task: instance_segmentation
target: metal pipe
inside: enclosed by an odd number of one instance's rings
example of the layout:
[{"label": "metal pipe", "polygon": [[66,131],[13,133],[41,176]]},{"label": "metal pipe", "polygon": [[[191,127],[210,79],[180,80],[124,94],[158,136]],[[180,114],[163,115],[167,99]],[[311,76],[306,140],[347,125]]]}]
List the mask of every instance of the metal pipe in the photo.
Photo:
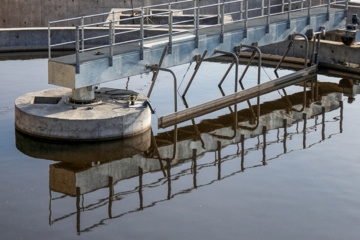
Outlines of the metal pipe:
[{"label": "metal pipe", "polygon": [[255,50],[258,54],[258,84],[260,84],[261,77],[261,73],[262,59],[262,55],[261,51],[258,47],[249,45],[242,44],[241,47],[249,48]]},{"label": "metal pipe", "polygon": [[[169,69],[163,68],[157,66],[151,65],[147,65],[147,68],[154,69],[159,71],[163,71],[168,72],[173,76],[174,84],[174,112],[177,112],[177,81],[176,76],[173,71]],[[150,97],[149,95],[148,97]]]},{"label": "metal pipe", "polygon": [[307,36],[301,33],[295,33],[294,36],[299,36],[304,38],[305,40],[305,60],[304,67],[306,68],[308,67],[307,63],[308,59],[308,54],[309,42]]},{"label": "metal pipe", "polygon": [[[152,83],[149,90],[147,97],[148,97],[149,99],[151,94],[156,81],[159,71],[154,71],[154,73],[152,79]],[[167,51],[168,46],[165,46],[161,57],[159,62],[158,67],[161,67],[162,66],[163,60]]]},{"label": "metal pipe", "polygon": [[[234,92],[237,92],[237,85],[238,73],[239,61],[238,57],[235,53],[229,52],[218,50],[216,48],[215,53],[219,53],[221,54],[233,56],[233,57],[236,62],[236,66],[235,64],[236,69],[235,72],[235,83]],[[221,85],[219,82],[219,86]]]},{"label": "metal pipe", "polygon": [[253,61],[255,57],[256,53],[256,52],[254,49],[253,51],[249,61],[248,62],[248,63],[243,72],[241,78],[240,76],[239,82],[242,87],[243,90],[244,88],[242,84],[242,81],[244,77],[248,70],[248,69]]},{"label": "metal pipe", "polygon": [[196,64],[194,72],[190,79],[188,84],[185,89],[182,95],[183,100],[184,99],[187,92],[195,77],[203,61],[204,60],[207,53],[207,50],[205,50],[198,63]]},{"label": "metal pipe", "polygon": [[196,106],[181,110],[176,113],[169,114],[158,119],[158,124],[159,128],[163,128],[189,120],[218,110],[226,107],[234,105],[234,103],[239,103],[258,96],[259,95],[271,92],[275,90],[284,88],[285,87],[304,80],[314,76],[317,70],[317,66],[313,66],[306,69],[303,69],[280,78],[275,80],[266,82],[256,86],[216,99]]}]

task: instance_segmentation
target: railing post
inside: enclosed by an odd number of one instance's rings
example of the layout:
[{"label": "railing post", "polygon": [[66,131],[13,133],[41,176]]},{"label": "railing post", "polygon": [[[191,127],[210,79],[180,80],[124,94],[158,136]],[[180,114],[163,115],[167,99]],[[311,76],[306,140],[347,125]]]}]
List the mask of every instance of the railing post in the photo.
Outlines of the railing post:
[{"label": "railing post", "polygon": [[282,10],[280,11],[284,12],[285,10],[285,5],[284,7],[285,3],[285,0],[282,0]]},{"label": "railing post", "polygon": [[328,0],[327,8],[326,21],[329,21],[330,17],[330,0]]},{"label": "railing post", "polygon": [[140,27],[140,60],[143,60],[144,58],[144,51],[143,53],[144,47],[144,8],[141,9]]},{"label": "railing post", "polygon": [[113,31],[114,25],[112,19],[109,24],[109,46],[110,44],[109,49],[110,50],[109,53],[110,53],[109,56],[109,66],[112,67],[113,65],[113,45],[114,41],[113,36]]},{"label": "railing post", "polygon": [[82,17],[81,20],[82,30],[81,39],[81,43],[82,45],[81,50],[84,50],[84,17]]},{"label": "railing post", "polygon": [[243,2],[245,1],[241,0],[240,3],[240,19],[239,20],[243,19]]},{"label": "railing post", "polygon": [[309,0],[308,5],[308,14],[307,21],[307,25],[310,25],[310,21],[311,17],[310,19],[311,13],[312,0]]},{"label": "railing post", "polygon": [[172,42],[173,26],[173,11],[170,11],[169,26],[169,41],[168,54],[171,54],[172,52]]},{"label": "railing post", "polygon": [[195,44],[195,48],[198,48],[199,44],[199,31],[200,25],[199,23],[200,9],[201,8],[197,7],[196,10],[195,28],[196,35]]},{"label": "railing post", "polygon": [[288,0],[288,18],[287,25],[287,29],[290,29],[291,21],[291,0]]},{"label": "railing post", "polygon": [[271,6],[271,0],[268,0],[268,5],[267,16],[267,20],[266,33],[269,33],[270,32],[269,27],[270,29],[270,22]]},{"label": "railing post", "polygon": [[76,54],[76,74],[79,74],[80,72],[80,68],[79,63],[80,65],[79,47],[79,26],[76,26],[75,32],[75,36],[76,44],[75,42]]},{"label": "railing post", "polygon": [[305,8],[304,7],[304,0],[301,0],[301,9]]},{"label": "railing post", "polygon": [[49,21],[48,26],[48,58],[50,61],[51,57],[51,24]]},{"label": "railing post", "polygon": [[224,27],[225,10],[225,3],[224,0],[222,4],[221,15],[221,32],[220,39],[220,43],[223,43],[224,39],[224,29],[225,25]]},{"label": "railing post", "polygon": [[196,18],[197,12],[197,0],[194,0],[194,28],[196,31],[196,24],[197,16]]},{"label": "railing post", "polygon": [[261,0],[261,16],[264,16],[264,7],[265,5],[264,0]]},{"label": "railing post", "polygon": [[171,20],[170,17],[171,19],[170,13],[172,10],[172,8],[171,3],[168,3],[168,13],[169,13],[168,18],[168,22],[169,24]]},{"label": "railing post", "polygon": [[248,0],[245,0],[245,16],[244,31],[244,38],[247,38],[247,29],[248,13]]},{"label": "railing post", "polygon": [[348,5],[349,1],[350,0],[346,0],[345,7],[344,17],[346,18],[348,13],[348,9],[349,3]]},{"label": "railing post", "polygon": [[217,9],[218,21],[217,21],[219,25],[221,22],[221,15],[220,17],[221,11],[221,5],[220,7],[221,3],[220,5],[221,1],[222,0],[218,0]]}]

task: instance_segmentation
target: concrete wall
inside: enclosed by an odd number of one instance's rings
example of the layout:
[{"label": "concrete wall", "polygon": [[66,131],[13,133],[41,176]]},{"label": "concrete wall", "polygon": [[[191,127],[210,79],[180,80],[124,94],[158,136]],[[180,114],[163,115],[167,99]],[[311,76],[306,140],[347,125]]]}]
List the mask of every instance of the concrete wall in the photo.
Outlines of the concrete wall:
[{"label": "concrete wall", "polygon": [[[38,27],[46,27],[50,21],[98,13],[108,12],[113,8],[131,8],[131,0],[30,0],[1,0],[0,17],[0,28]],[[135,8],[143,6],[169,2],[173,2],[176,0],[133,0]],[[218,0],[197,0],[199,6],[218,2]],[[249,0],[249,8],[253,8],[255,6],[260,6],[261,0]],[[216,7],[200,12],[203,14],[213,14],[217,12],[217,7]],[[235,10],[239,9],[239,4],[230,5],[228,5],[226,11]],[[182,4],[182,8],[192,7],[194,3],[190,2],[186,4]],[[268,0],[264,0],[266,5]],[[273,5],[276,1],[272,1]]]}]

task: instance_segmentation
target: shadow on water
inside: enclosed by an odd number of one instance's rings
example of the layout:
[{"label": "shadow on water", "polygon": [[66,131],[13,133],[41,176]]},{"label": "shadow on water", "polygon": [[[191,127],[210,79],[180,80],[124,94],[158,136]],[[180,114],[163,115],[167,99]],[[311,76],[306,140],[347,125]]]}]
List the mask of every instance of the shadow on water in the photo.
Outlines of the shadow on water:
[{"label": "shadow on water", "polygon": [[[78,234],[89,231],[104,224],[108,220],[117,218],[149,208],[182,194],[187,194],[198,188],[204,187],[254,168],[265,166],[271,161],[276,159],[285,154],[317,145],[330,138],[335,134],[341,134],[343,130],[343,106],[342,99],[343,95],[348,96],[349,101],[353,101],[356,94],[360,93],[359,82],[351,79],[342,79],[339,84],[327,82],[318,82],[316,78],[306,82],[298,83],[298,85],[306,85],[305,91],[284,96],[261,104],[260,109],[259,125],[254,129],[246,128],[255,121],[252,111],[258,106],[237,110],[237,128],[233,127],[234,112],[220,116],[215,119],[203,119],[198,123],[178,128],[175,142],[173,141],[175,130],[160,133],[155,136],[151,130],[137,137],[121,140],[96,143],[55,142],[33,138],[16,131],[16,145],[19,150],[30,157],[59,161],[50,165],[49,178],[50,199],[49,204],[49,224],[53,225],[60,221],[64,221],[72,216],[76,216],[76,230]],[[55,218],[52,213],[52,205],[54,201],[59,201],[68,197],[73,197],[77,210]],[[81,214],[100,209],[107,212],[107,217],[93,220],[94,224],[85,227],[81,227]],[[132,201],[134,197],[138,198],[137,206],[132,209],[123,209],[119,212],[113,209],[114,203],[128,200]],[[217,175],[206,182],[199,183],[197,175],[206,169],[217,167]],[[84,206],[84,200],[87,195],[101,189],[106,190],[102,198]],[[158,195],[149,203],[145,204],[143,191],[155,191],[166,188],[163,196]],[[184,178],[191,179],[192,186],[174,190],[172,185]],[[222,171],[222,165],[236,161],[239,168],[225,174]],[[126,180],[135,181],[135,186],[117,191],[115,186]],[[281,144],[282,151],[271,157],[267,156],[268,149]],[[247,156],[254,151],[262,154],[258,160],[250,159],[250,165],[246,164]],[[327,132],[325,127],[329,124],[338,124],[337,131],[332,133]],[[157,173],[158,177],[145,181],[143,176],[149,173]],[[326,113],[338,111],[338,116],[331,119],[326,119]],[[301,144],[292,141],[296,135],[302,136],[303,140]],[[266,137],[270,131],[276,135],[275,139],[269,141]],[[309,134],[312,141],[315,135],[321,135],[320,140],[311,142],[308,139]],[[235,146],[236,150],[231,152],[223,150],[228,146]],[[208,153],[214,153],[214,157],[203,157]],[[247,143],[251,139],[255,139],[255,145],[251,142]]]}]

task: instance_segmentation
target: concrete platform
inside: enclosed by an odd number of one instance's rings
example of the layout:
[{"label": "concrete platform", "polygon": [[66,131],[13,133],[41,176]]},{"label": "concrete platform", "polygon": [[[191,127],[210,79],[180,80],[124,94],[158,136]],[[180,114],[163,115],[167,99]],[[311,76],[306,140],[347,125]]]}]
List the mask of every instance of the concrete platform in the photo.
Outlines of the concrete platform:
[{"label": "concrete platform", "polygon": [[[38,137],[45,138],[65,140],[94,140],[102,140],[131,137],[143,133],[151,127],[151,113],[150,109],[146,103],[147,98],[140,94],[130,91],[118,89],[103,88],[94,93],[96,98],[94,102],[90,104],[76,104],[71,102],[72,90],[65,88],[57,88],[38,92],[28,93],[18,98],[15,102],[15,123],[16,129],[24,133]],[[135,105],[129,105],[129,93],[137,96]]]}]

